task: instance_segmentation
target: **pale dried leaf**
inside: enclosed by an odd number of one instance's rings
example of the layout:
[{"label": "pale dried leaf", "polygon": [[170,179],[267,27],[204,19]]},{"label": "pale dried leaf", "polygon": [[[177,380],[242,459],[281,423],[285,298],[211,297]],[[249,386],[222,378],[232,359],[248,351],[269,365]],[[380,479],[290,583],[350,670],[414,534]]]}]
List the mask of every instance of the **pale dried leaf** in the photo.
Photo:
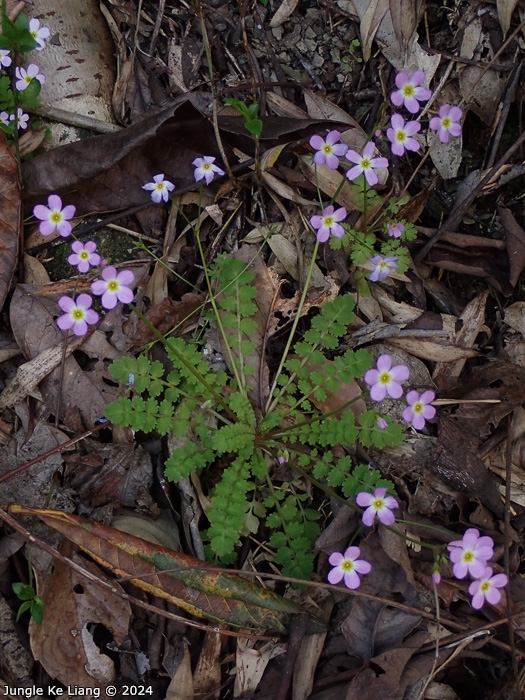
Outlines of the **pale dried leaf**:
[{"label": "pale dried leaf", "polygon": [[298,194],[287,184],[268,172],[261,172],[261,177],[265,184],[277,193],[279,196],[298,204],[311,207],[316,205],[315,202],[306,200]]},{"label": "pale dried leaf", "polygon": [[514,303],[505,309],[504,321],[509,326],[523,335],[525,335],[525,302],[519,301]]},{"label": "pale dried leaf", "polygon": [[322,96],[315,93],[309,90],[305,90],[304,95],[309,117],[313,119],[325,119],[350,125],[359,133],[364,143],[369,138],[357,121],[344,110]]},{"label": "pale dried leaf", "polygon": [[[371,0],[366,10],[362,16],[360,26],[361,42],[364,62],[366,62],[370,59],[372,50],[372,44],[380,24],[389,12],[389,0]],[[354,3],[359,12],[359,6],[362,3]]]},{"label": "pale dried leaf", "polygon": [[462,136],[449,138],[448,143],[441,143],[438,136],[437,132],[429,131],[427,135],[427,142],[430,152],[430,156],[436,168],[444,180],[455,178],[457,176],[462,160]]},{"label": "pale dried leaf", "polygon": [[[38,0],[38,16],[46,18],[42,23],[50,29],[51,37],[56,36],[56,41],[47,40],[45,51],[38,52],[38,66],[47,79],[42,87],[39,99],[43,105],[50,105],[78,114],[94,117],[105,122],[114,122],[111,100],[115,77],[114,47],[107,24],[102,15],[98,0],[86,0],[80,13],[77,6],[69,0]],[[47,140],[44,146],[48,149],[59,145],[57,136]],[[55,126],[50,122],[49,127],[54,134]]]},{"label": "pale dried leaf", "polygon": [[[25,363],[18,368],[15,377],[5,389],[0,396],[0,408],[4,408],[7,406],[13,406],[21,401],[34,390],[43,379],[61,363],[64,350],[63,342],[43,351],[31,361]],[[66,358],[81,345],[84,339],[81,337],[69,338],[65,353]]]},{"label": "pale dried leaf", "polygon": [[395,337],[387,339],[390,344],[407,352],[410,354],[425,360],[440,362],[450,362],[478,356],[478,352],[467,348],[462,348],[448,344],[442,344],[435,340],[417,338]]},{"label": "pale dried leaf", "polygon": [[187,646],[185,642],[183,659],[179,665],[168,687],[166,694],[166,700],[194,700],[195,696],[190,654]]},{"label": "pale dried leaf", "polygon": [[340,206],[344,206],[348,212],[358,210],[357,203],[353,189],[350,183],[346,180],[340,189],[342,175],[338,172],[330,169],[325,165],[318,165],[314,168],[312,158],[308,156],[301,156],[299,159],[300,166],[304,174],[308,176],[313,183],[317,182],[320,190],[331,198],[338,192],[335,200]]},{"label": "pale dried leaf", "polygon": [[221,635],[216,631],[212,631],[217,628],[215,623],[209,623],[209,630],[206,634],[202,645],[200,651],[199,659],[195,668],[194,677],[194,689],[197,696],[207,694],[214,695],[213,691],[221,686],[221,657],[223,644]]},{"label": "pale dried leaf", "polygon": [[390,13],[395,34],[401,49],[402,55],[406,55],[407,51],[412,39],[417,26],[420,8],[420,3],[413,0],[390,0]]},{"label": "pale dried leaf", "polygon": [[42,285],[47,284],[51,281],[47,272],[43,264],[37,258],[30,256],[25,252],[23,256],[24,274],[24,283],[29,284]]},{"label": "pale dried leaf", "polygon": [[235,681],[234,692],[234,697],[245,696],[249,693],[253,693],[257,688],[264,672],[268,664],[271,659],[282,654],[286,651],[286,645],[271,641],[258,649],[252,648],[258,643],[247,639],[237,638],[236,663],[237,672]]},{"label": "pale dried leaf", "polygon": [[298,0],[283,0],[270,22],[270,27],[275,28],[281,25],[288,20],[298,4]]},{"label": "pale dried leaf", "polygon": [[507,33],[510,27],[512,15],[518,3],[518,0],[496,0],[498,16],[503,34],[504,38]]},{"label": "pale dried leaf", "polygon": [[[275,234],[268,239],[268,244],[272,251],[276,257],[293,279],[298,280],[299,278],[298,253],[296,248],[290,241],[280,234]],[[314,267],[311,280],[311,286],[316,287],[324,287],[325,283],[325,277],[316,263]]]},{"label": "pale dried leaf", "polygon": [[308,119],[308,113],[293,103],[277,93],[271,91],[266,93],[266,97],[267,103],[274,113],[278,116],[299,119]]}]

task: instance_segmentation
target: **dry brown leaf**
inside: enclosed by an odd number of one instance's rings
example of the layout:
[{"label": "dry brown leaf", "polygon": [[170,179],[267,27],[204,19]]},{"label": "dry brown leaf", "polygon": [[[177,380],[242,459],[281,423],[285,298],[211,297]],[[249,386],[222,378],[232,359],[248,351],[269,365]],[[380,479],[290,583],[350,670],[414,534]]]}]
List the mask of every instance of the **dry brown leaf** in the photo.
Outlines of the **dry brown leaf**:
[{"label": "dry brown leaf", "polygon": [[185,644],[183,657],[170,683],[166,693],[166,700],[194,700],[195,694],[191,664],[191,658],[187,644]]},{"label": "dry brown leaf", "polygon": [[[48,577],[37,576],[37,593],[45,602],[43,622],[39,625],[30,620],[30,635],[31,647],[36,660],[40,662],[51,677],[67,685],[75,685],[86,688],[98,688],[115,680],[116,672],[114,664],[110,657],[100,651],[92,637],[91,626],[100,623],[112,634],[117,645],[121,645],[127,637],[131,610],[129,603],[121,597],[105,588],[87,584],[85,578],[60,561],[55,561],[52,575]],[[110,579],[93,563],[74,553],[70,556],[73,561],[108,583]],[[120,584],[112,579],[111,586],[122,592]]]},{"label": "dry brown leaf", "polygon": [[[274,234],[267,240],[268,244],[275,256],[294,280],[299,280],[298,252],[296,247],[286,238],[280,234]],[[324,287],[325,283],[325,277],[315,262],[310,282],[310,286],[317,287]]]},{"label": "dry brown leaf", "polygon": [[516,220],[510,209],[500,205],[498,208],[504,230],[510,269],[509,281],[513,288],[517,283],[521,274],[525,268],[525,232]]},{"label": "dry brown leaf", "polygon": [[439,173],[444,180],[455,178],[457,176],[462,160],[462,147],[463,149],[462,135],[449,139],[448,143],[441,143],[436,132],[432,132],[427,134],[427,142],[431,158]]},{"label": "dry brown leaf", "polygon": [[[311,156],[303,156],[299,158],[299,163],[302,170],[309,178],[313,182],[317,182],[321,191],[329,197],[333,197],[337,191],[336,201],[340,206],[344,206],[348,212],[357,210],[357,203],[353,189],[349,181],[345,179],[342,187],[340,187],[342,177],[340,173],[330,169],[324,164],[314,167]],[[312,203],[309,205],[318,207],[318,203]]]},{"label": "dry brown leaf", "polygon": [[440,342],[423,338],[389,337],[388,343],[411,354],[424,360],[440,362],[449,362],[478,356],[477,351],[452,345],[447,341]]},{"label": "dry brown leaf", "polygon": [[497,9],[498,15],[504,38],[507,33],[510,27],[512,15],[518,3],[518,0],[497,0]]},{"label": "dry brown leaf", "polygon": [[525,336],[525,302],[518,301],[506,308],[504,318],[505,323],[518,332]]},{"label": "dry brown leaf", "polygon": [[8,145],[5,132],[1,131],[0,136],[0,307],[2,306],[9,289],[17,262],[19,237],[21,204],[21,195],[18,177],[18,169],[17,162]]},{"label": "dry brown leaf", "polygon": [[395,34],[401,49],[401,55],[406,56],[418,23],[422,4],[419,0],[390,0],[389,5],[391,18]]},{"label": "dry brown leaf", "polygon": [[[372,43],[378,30],[379,26],[389,11],[389,0],[370,0],[367,8],[361,18],[360,28],[362,52],[364,61],[367,62],[370,58],[372,50]],[[359,11],[358,7],[355,8]]]}]

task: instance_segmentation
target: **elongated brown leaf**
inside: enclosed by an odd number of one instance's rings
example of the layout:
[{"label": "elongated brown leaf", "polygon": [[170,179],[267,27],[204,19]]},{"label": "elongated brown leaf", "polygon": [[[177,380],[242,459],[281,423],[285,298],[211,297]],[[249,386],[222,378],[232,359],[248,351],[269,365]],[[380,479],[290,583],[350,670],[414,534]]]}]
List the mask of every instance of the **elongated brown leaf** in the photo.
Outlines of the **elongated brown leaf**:
[{"label": "elongated brown leaf", "polygon": [[[154,595],[167,600],[196,616],[239,627],[261,628],[287,632],[291,615],[303,612],[300,606],[260,586],[235,575],[214,570],[213,566],[195,558],[160,546],[85,518],[55,510],[12,505],[9,511],[26,515],[35,515],[73,542],[100,564],[121,577],[129,577],[136,586]],[[323,623],[311,616],[308,632],[321,632],[325,630]]]},{"label": "elongated brown leaf", "polygon": [[17,163],[7,143],[6,134],[0,131],[0,308],[8,292],[12,277],[17,263],[21,199],[20,189],[18,179]]}]

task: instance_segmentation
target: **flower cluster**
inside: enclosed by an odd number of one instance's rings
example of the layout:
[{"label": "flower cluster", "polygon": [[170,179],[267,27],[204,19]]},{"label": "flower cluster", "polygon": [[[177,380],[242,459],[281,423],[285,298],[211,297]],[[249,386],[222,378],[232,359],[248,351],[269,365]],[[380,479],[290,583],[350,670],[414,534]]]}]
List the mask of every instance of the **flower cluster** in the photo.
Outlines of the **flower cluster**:
[{"label": "flower cluster", "polygon": [[[377,359],[376,368],[368,370],[364,376],[364,381],[371,387],[370,392],[371,399],[377,402],[383,400],[387,395],[394,399],[400,399],[404,393],[400,382],[408,380],[410,372],[408,367],[404,365],[392,366],[392,359],[390,355],[382,354]],[[435,398],[435,394],[431,389],[420,394],[414,390],[407,393],[406,399],[408,404],[403,413],[403,418],[417,430],[422,430],[427,420],[433,419],[437,410],[431,405]],[[380,419],[381,425],[378,420],[378,427],[383,428],[384,419]]]},{"label": "flower cluster", "polygon": [[493,574],[493,569],[488,565],[489,561],[493,556],[494,542],[490,536],[480,536],[479,530],[475,528],[468,528],[461,540],[452,541],[447,545],[450,555],[450,559],[453,564],[453,573],[456,578],[463,579],[469,574],[473,580],[468,589],[472,599],[471,603],[473,608],[480,609],[486,602],[495,606],[501,599],[501,593],[499,589],[505,587],[508,582],[507,576],[502,573]]},{"label": "flower cluster", "polygon": [[[36,64],[30,63],[27,68],[16,66],[14,73],[15,78],[14,89],[19,93],[15,100],[10,88],[8,91],[8,96],[2,100],[0,107],[6,107],[6,109],[0,109],[0,125],[7,133],[12,134],[15,129],[26,129],[29,121],[29,115],[25,113],[22,107],[31,108],[38,106],[35,102],[35,91],[32,92],[32,97],[27,97],[26,90],[36,81],[42,86],[45,82],[45,76],[40,71]],[[48,27],[41,27],[38,19],[34,18],[29,21],[27,28],[31,36],[37,44],[34,48],[38,51],[45,49],[46,39],[51,35]],[[0,70],[10,67],[13,61],[10,50],[0,47]],[[17,105],[16,110],[13,109],[13,104]]]},{"label": "flower cluster", "polygon": [[[130,303],[134,296],[130,286],[134,280],[134,274],[128,270],[117,271],[114,266],[104,266],[101,275],[102,279],[94,281],[90,286],[93,294],[101,297],[101,304],[106,309],[113,309],[119,301],[123,303]],[[98,322],[99,314],[91,308],[93,300],[88,294],[82,293],[76,299],[63,295],[58,301],[58,305],[64,314],[57,319],[57,326],[64,331],[72,329],[75,335],[82,336],[86,334],[89,326]],[[46,236],[56,233],[65,238],[70,236],[72,232],[71,220],[74,216],[76,209],[74,205],[67,205],[63,207],[61,198],[55,194],[48,196],[48,206],[36,205],[33,210],[34,216],[40,220],[39,229],[41,235]],[[94,241],[83,242],[76,240],[71,245],[72,253],[68,258],[69,264],[77,267],[79,273],[87,273],[92,266],[105,265],[96,251],[97,247]]]}]

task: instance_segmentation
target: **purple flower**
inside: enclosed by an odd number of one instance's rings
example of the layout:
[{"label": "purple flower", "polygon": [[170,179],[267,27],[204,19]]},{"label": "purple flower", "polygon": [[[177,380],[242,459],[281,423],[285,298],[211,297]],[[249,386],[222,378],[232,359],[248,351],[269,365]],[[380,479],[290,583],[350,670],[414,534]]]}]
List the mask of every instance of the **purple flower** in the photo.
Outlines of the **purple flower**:
[{"label": "purple flower", "polygon": [[453,573],[456,578],[463,579],[468,573],[474,578],[479,578],[483,576],[488,562],[493,556],[493,549],[494,543],[491,537],[487,536],[479,537],[479,531],[475,528],[468,528],[461,540],[452,541],[446,546],[450,553],[450,559],[453,563]]},{"label": "purple flower", "polygon": [[404,71],[397,74],[395,81],[398,90],[392,93],[391,98],[392,103],[398,107],[404,104],[405,108],[412,114],[416,114],[420,109],[419,101],[427,101],[431,96],[431,91],[427,88],[421,86],[425,79],[425,73],[421,70],[417,70],[410,76]]},{"label": "purple flower", "polygon": [[423,430],[426,420],[432,419],[436,413],[436,409],[430,404],[435,398],[435,393],[431,389],[420,394],[416,391],[409,391],[406,397],[408,405],[404,410],[402,415],[405,421],[409,422],[417,430]]},{"label": "purple flower", "polygon": [[446,104],[439,109],[438,116],[431,119],[429,123],[430,128],[437,131],[441,143],[447,143],[449,139],[449,136],[457,137],[461,135],[462,128],[459,122],[463,114],[462,110],[459,107]]},{"label": "purple flower", "polygon": [[469,592],[472,596],[472,608],[479,609],[484,605],[485,601],[492,605],[496,605],[501,599],[501,593],[498,589],[507,585],[508,579],[506,575],[502,573],[492,575],[492,568],[486,567],[482,575],[476,580],[471,583],[469,587]]},{"label": "purple flower", "polygon": [[11,115],[10,120],[15,120],[18,129],[26,129],[28,125],[29,115],[23,112],[22,108],[17,108],[16,118],[15,115]]},{"label": "purple flower", "polygon": [[416,121],[412,121],[405,123],[403,117],[397,113],[392,115],[391,120],[391,128],[387,128],[387,136],[391,143],[391,147],[392,153],[398,156],[402,156],[406,149],[412,151],[418,151],[420,147],[419,143],[416,139],[412,138],[421,128],[421,124]]},{"label": "purple flower", "polygon": [[50,33],[49,28],[45,27],[40,27],[40,23],[38,19],[34,18],[29,21],[29,31],[32,37],[37,43],[36,50],[40,51],[45,48],[45,39],[49,37]]},{"label": "purple flower", "polygon": [[388,168],[388,159],[383,157],[373,158],[375,148],[375,144],[371,141],[365,145],[362,156],[353,150],[348,150],[345,157],[350,161],[357,164],[346,173],[346,177],[350,180],[354,180],[360,175],[364,173],[366,180],[370,186],[377,184],[378,180],[377,175],[372,171],[376,168]]},{"label": "purple flower", "polygon": [[318,164],[326,164],[330,169],[334,170],[338,168],[339,164],[339,157],[345,156],[348,150],[348,146],[338,142],[342,134],[337,130],[333,130],[328,133],[324,140],[320,135],[313,135],[310,140],[310,146],[316,150],[314,157],[314,163]]},{"label": "purple flower", "polygon": [[389,225],[387,231],[388,231],[388,235],[395,238],[400,238],[405,228],[403,224],[400,222],[396,222]]},{"label": "purple flower", "polygon": [[101,256],[95,253],[97,246],[95,242],[89,241],[84,244],[79,241],[74,241],[71,246],[71,247],[74,252],[68,258],[69,265],[77,266],[80,273],[85,273],[89,271],[90,266],[94,266],[100,264]]},{"label": "purple flower", "polygon": [[11,65],[12,61],[11,57],[10,56],[10,51],[2,48],[0,48],[0,67],[7,67]]},{"label": "purple flower", "polygon": [[34,217],[40,219],[39,230],[42,236],[46,236],[51,235],[56,229],[61,237],[67,237],[71,234],[72,226],[68,221],[74,217],[76,209],[74,205],[68,205],[62,208],[62,199],[57,195],[53,194],[48,197],[48,207],[41,205],[36,205],[33,210]]},{"label": "purple flower", "polygon": [[169,181],[164,179],[164,174],[158,174],[153,177],[153,182],[147,184],[141,187],[145,190],[151,191],[151,198],[153,202],[160,203],[161,199],[167,202],[169,197],[169,193],[175,189],[175,185]]},{"label": "purple flower", "polygon": [[311,217],[310,222],[313,228],[317,230],[317,240],[320,242],[326,242],[331,234],[340,239],[344,234],[344,229],[338,222],[343,221],[347,215],[346,209],[342,207],[334,211],[334,205],[329,205],[323,210],[322,215],[315,215]]},{"label": "purple flower", "polygon": [[328,573],[328,581],[332,584],[338,584],[344,577],[344,584],[350,589],[357,589],[360,584],[359,574],[368,574],[372,568],[371,564],[365,560],[359,559],[360,551],[360,547],[352,546],[347,548],[344,554],[337,552],[332,553],[329,558],[329,562],[334,568]]},{"label": "purple flower", "polygon": [[5,111],[1,111],[0,114],[0,123],[4,125],[5,126],[9,126],[9,123],[11,119],[11,115],[7,112]]},{"label": "purple flower", "polygon": [[102,280],[96,280],[91,285],[92,292],[96,295],[102,295],[101,300],[102,306],[107,309],[113,309],[119,301],[126,304],[131,302],[134,297],[133,291],[128,287],[134,282],[134,276],[132,272],[128,270],[123,270],[117,274],[117,269],[113,266],[107,266],[102,271]]},{"label": "purple flower", "polygon": [[193,165],[197,167],[194,172],[194,177],[196,182],[205,179],[207,186],[211,183],[215,176],[215,175],[222,176],[225,174],[223,170],[214,164],[215,158],[210,156],[205,156],[201,158],[197,158],[193,161]]},{"label": "purple flower", "polygon": [[387,278],[391,270],[397,270],[397,256],[388,256],[384,257],[380,255],[374,255],[369,260],[375,267],[369,276],[370,281],[374,282],[381,281]]},{"label": "purple flower", "polygon": [[386,496],[387,488],[380,487],[375,489],[374,493],[362,492],[358,493],[356,497],[356,501],[359,506],[366,508],[361,519],[366,526],[372,526],[376,516],[385,525],[392,525],[395,521],[395,517],[392,510],[398,508],[398,502],[391,496]]},{"label": "purple flower", "polygon": [[401,397],[403,390],[399,382],[408,380],[410,372],[408,367],[404,365],[399,365],[392,367],[392,359],[390,355],[386,354],[381,354],[377,360],[376,369],[371,369],[366,372],[364,376],[365,382],[371,386],[370,395],[373,401],[380,401],[384,399],[387,393],[392,398],[397,399]]},{"label": "purple flower", "polygon": [[17,90],[22,91],[26,89],[34,79],[38,80],[43,85],[45,82],[45,76],[39,73],[39,67],[35,64],[30,64],[27,69],[27,71],[21,67],[16,67],[15,75],[18,80],[15,85]]},{"label": "purple flower", "polygon": [[88,294],[80,294],[76,300],[68,296],[63,296],[58,300],[58,304],[61,310],[66,313],[58,318],[56,322],[58,327],[62,330],[68,330],[72,328],[75,335],[80,336],[85,335],[88,329],[88,324],[93,324],[97,323],[99,316],[97,312],[91,309],[92,299]]},{"label": "purple flower", "polygon": [[434,584],[434,585],[438,585],[441,581],[441,576],[439,572],[440,571],[437,571],[433,572],[431,577]]},{"label": "purple flower", "polygon": [[376,423],[377,428],[384,430],[388,428],[388,424],[386,420],[382,417],[378,419]]}]

